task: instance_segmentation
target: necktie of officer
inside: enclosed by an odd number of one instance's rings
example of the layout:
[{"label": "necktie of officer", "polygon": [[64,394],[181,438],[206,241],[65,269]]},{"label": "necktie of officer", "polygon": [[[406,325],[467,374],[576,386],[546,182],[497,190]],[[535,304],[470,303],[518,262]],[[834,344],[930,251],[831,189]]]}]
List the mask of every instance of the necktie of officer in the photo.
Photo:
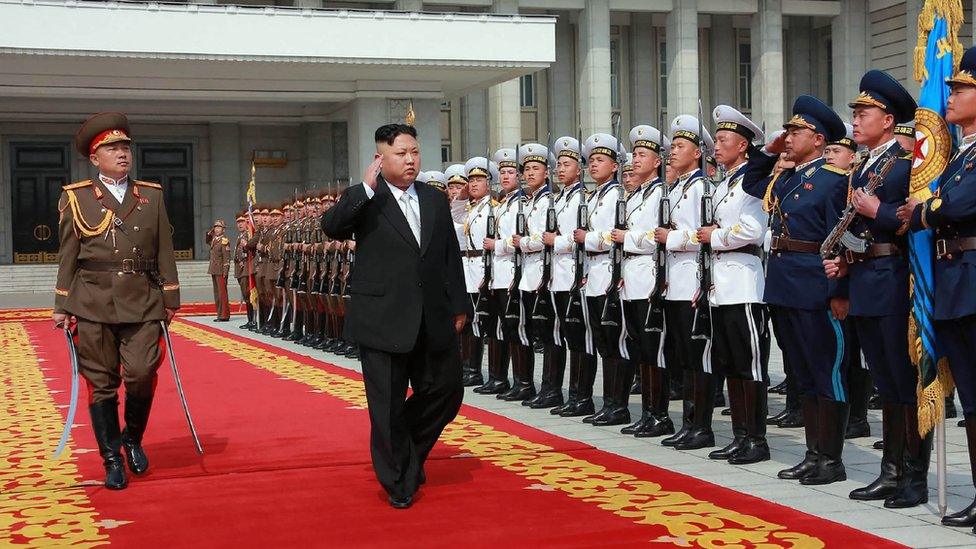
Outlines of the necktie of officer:
[{"label": "necktie of officer", "polygon": [[409,194],[404,191],[400,198],[406,219],[419,247],[420,244],[420,223],[412,203],[414,198]]}]

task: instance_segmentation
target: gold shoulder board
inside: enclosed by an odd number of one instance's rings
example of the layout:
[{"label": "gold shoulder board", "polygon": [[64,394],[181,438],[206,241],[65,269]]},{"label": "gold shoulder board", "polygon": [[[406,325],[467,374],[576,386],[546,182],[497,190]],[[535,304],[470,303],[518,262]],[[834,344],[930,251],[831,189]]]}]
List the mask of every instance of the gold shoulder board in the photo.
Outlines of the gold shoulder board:
[{"label": "gold shoulder board", "polygon": [[228,238],[224,237],[222,237],[221,242],[224,245],[228,245],[229,243],[229,242]]},{"label": "gold shoulder board", "polygon": [[144,181],[136,180],[134,184],[145,187],[149,187],[153,188],[160,189],[162,188],[160,184],[157,183]]},{"label": "gold shoulder board", "polygon": [[848,173],[847,171],[832,165],[825,164],[821,167],[826,170],[837,174],[846,176]]},{"label": "gold shoulder board", "polygon": [[76,182],[71,184],[65,185],[61,188],[64,190],[72,190],[93,185],[91,180],[83,180],[85,181]]}]

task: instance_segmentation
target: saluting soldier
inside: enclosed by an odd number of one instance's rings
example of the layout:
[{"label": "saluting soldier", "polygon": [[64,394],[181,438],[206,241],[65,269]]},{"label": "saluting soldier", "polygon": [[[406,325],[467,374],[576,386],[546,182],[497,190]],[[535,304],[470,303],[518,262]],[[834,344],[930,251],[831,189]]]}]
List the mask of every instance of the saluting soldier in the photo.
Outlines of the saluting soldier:
[{"label": "saluting soldier", "polygon": [[250,330],[256,327],[255,311],[250,299],[250,277],[254,272],[254,264],[248,248],[247,213],[242,211],[236,218],[236,222],[238,234],[235,244],[233,261],[234,265],[234,276],[240,287],[242,301],[245,305],[247,313],[247,322],[238,328],[245,330]]},{"label": "saluting soldier", "polygon": [[[842,457],[845,430],[848,415],[846,373],[847,366],[842,323],[847,313],[847,286],[827,279],[819,254],[821,245],[840,218],[847,195],[847,172],[825,163],[822,151],[827,143],[843,137],[845,129],[840,117],[819,99],[803,94],[793,104],[793,116],[784,126],[787,132],[762,148],[751,147],[743,188],[747,193],[764,200],[764,208],[772,217],[771,253],[768,258],[764,293],[786,360],[791,363],[802,400],[807,451],[803,460],[795,466],[779,472],[778,478],[796,480],[809,485],[826,484],[847,479]],[[795,165],[772,176],[773,169],[781,152]]]},{"label": "saluting soldier", "polygon": [[[486,337],[496,330],[497,316],[488,302],[480,312],[478,304],[482,288],[490,282],[491,273],[485,271],[484,242],[487,236],[489,223],[494,223],[494,210],[497,205],[489,193],[491,183],[499,180],[498,166],[483,157],[475,157],[465,162],[464,171],[467,186],[465,192],[458,195],[468,197],[461,232],[465,244],[461,249],[462,261],[464,269],[466,290],[474,312],[471,323],[461,333],[462,366],[468,368],[462,380],[465,386],[481,387],[485,383],[481,368]],[[489,379],[491,376],[491,366],[489,362]],[[469,361],[464,362],[465,355]]]},{"label": "saluting soldier", "polygon": [[621,433],[642,437],[655,437],[674,433],[674,426],[668,411],[669,387],[661,354],[661,333],[645,330],[649,304],[658,276],[657,252],[658,246],[654,239],[654,230],[661,225],[661,198],[668,189],[661,179],[663,155],[670,148],[670,140],[657,129],[648,125],[639,125],[631,129],[629,137],[634,152],[630,153],[636,187],[630,194],[627,201],[627,228],[612,230],[612,239],[624,247],[622,296],[626,321],[628,355],[638,364],[642,410],[641,417],[635,423],[622,429]]},{"label": "saluting soldier", "polygon": [[227,279],[229,272],[231,256],[229,239],[225,235],[225,223],[222,219],[218,219],[207,233],[205,239],[210,248],[210,259],[207,273],[212,277],[216,316],[213,322],[225,322],[229,320],[230,307],[227,289]]},{"label": "saluting soldier", "polygon": [[[916,506],[927,501],[927,476],[932,435],[921,440],[918,432],[917,375],[908,353],[909,277],[907,238],[899,233],[902,225],[895,214],[908,196],[912,162],[894,138],[894,125],[913,119],[917,105],[909,92],[884,71],[871,70],[861,78],[859,95],[849,104],[853,111],[854,140],[869,148],[869,156],[855,167],[849,178],[849,201],[859,215],[848,229],[868,245],[863,252],[845,249],[842,256],[824,262],[827,275],[833,277],[848,276],[850,298],[849,324],[856,334],[882,401],[884,443],[880,476],[868,486],[851,492],[849,497],[860,500],[884,500],[885,507],[899,508]],[[871,192],[864,189],[875,177],[883,177],[883,184]],[[866,409],[867,390],[860,393]]]},{"label": "saluting soldier", "polygon": [[625,199],[625,189],[616,176],[625,153],[616,138],[599,132],[586,139],[583,152],[587,159],[589,173],[598,186],[588,200],[588,229],[574,229],[574,241],[585,246],[588,262],[585,290],[587,313],[590,319],[594,345],[602,361],[603,373],[603,407],[594,414],[586,417],[581,421],[595,425],[617,425],[629,423],[631,418],[627,406],[635,365],[629,360],[624,342],[626,335],[625,327],[614,319],[605,319],[603,315],[612,288],[614,267],[611,252],[614,245],[611,235],[617,221],[617,203]]},{"label": "saluting soldier", "polygon": [[[130,132],[127,117],[120,113],[100,113],[88,119],[75,136],[75,147],[99,171],[96,178],[66,185],[59,199],[59,258],[53,319],[57,327],[69,327],[76,333],[79,370],[88,382],[91,424],[106,473],[104,485],[111,491],[127,487],[122,452],[133,474],[144,474],[150,465],[142,446],[163,353],[160,344],[163,334],[159,321],[170,322],[180,305],[179,285],[169,221],[160,185],[129,178],[132,161]],[[125,383],[124,429],[119,429],[118,388]]]},{"label": "saluting soldier", "polygon": [[[965,419],[965,427],[972,477],[976,482],[976,345],[976,294],[972,291],[976,284],[976,196],[973,186],[976,182],[976,100],[976,48],[970,48],[963,54],[957,74],[947,80],[950,90],[945,121],[960,126],[963,136],[958,149],[941,176],[937,194],[923,203],[912,197],[896,212],[900,222],[909,222],[912,230],[934,229],[935,239],[934,291],[933,300],[936,335],[945,352],[962,405]],[[942,518],[942,525],[970,527],[976,525],[976,501],[965,508]]]},{"label": "saluting soldier", "polygon": [[736,109],[721,104],[713,110],[713,119],[716,125],[715,156],[725,174],[715,191],[712,203],[714,224],[698,229],[698,241],[710,243],[712,254],[712,273],[713,287],[709,293],[712,322],[712,365],[727,378],[731,408],[733,439],[730,444],[709,454],[709,458],[726,460],[733,464],[747,464],[768,460],[770,456],[765,427],[770,339],[765,308],[762,299],[764,289],[763,248],[768,218],[761,201],[743,191],[741,185],[745,172],[747,151],[752,141],[764,142],[764,135],[760,128]]}]

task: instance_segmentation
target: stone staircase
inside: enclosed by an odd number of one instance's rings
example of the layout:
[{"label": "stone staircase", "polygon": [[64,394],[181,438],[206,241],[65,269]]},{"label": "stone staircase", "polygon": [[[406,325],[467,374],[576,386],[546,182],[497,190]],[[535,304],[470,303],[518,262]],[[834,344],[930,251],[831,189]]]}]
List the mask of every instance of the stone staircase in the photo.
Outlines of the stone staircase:
[{"label": "stone staircase", "polygon": [[[39,294],[52,295],[54,290],[57,270],[57,264],[38,264],[34,265],[0,265],[0,294]],[[205,288],[209,290],[212,286],[211,278],[207,273],[209,261],[179,261],[177,265],[181,289]]]}]

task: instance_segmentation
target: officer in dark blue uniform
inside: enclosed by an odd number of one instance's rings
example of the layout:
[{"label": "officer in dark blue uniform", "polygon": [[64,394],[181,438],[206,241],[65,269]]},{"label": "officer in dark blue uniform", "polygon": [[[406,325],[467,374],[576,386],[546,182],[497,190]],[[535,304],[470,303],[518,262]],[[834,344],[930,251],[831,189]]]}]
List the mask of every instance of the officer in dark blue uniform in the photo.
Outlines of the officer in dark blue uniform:
[{"label": "officer in dark blue uniform", "polygon": [[[898,234],[902,225],[895,213],[908,196],[911,162],[894,137],[895,124],[913,119],[917,105],[911,95],[890,74],[873,69],[864,75],[860,84],[860,94],[850,103],[855,141],[869,148],[869,155],[854,167],[850,177],[849,204],[858,214],[848,231],[859,240],[858,244],[833,250],[841,256],[824,260],[827,277],[847,276],[849,281],[851,327],[855,331],[882,402],[884,444],[880,476],[868,486],[850,492],[850,498],[858,500],[885,500],[884,506],[891,508],[913,507],[927,501],[927,474],[932,438],[920,439],[918,432],[917,375],[908,353],[909,276],[907,238]],[[878,177],[884,182],[872,191],[867,187]]]},{"label": "officer in dark blue uniform", "polygon": [[[846,201],[847,189],[846,171],[827,164],[821,155],[827,143],[841,138],[845,133],[844,124],[836,113],[814,96],[802,95],[793,104],[793,116],[783,127],[788,131],[761,150],[752,147],[742,188],[762,200],[771,217],[772,242],[768,260],[764,300],[768,304],[785,357],[792,364],[802,398],[807,453],[798,465],[779,472],[780,479],[799,479],[802,484],[817,485],[846,480],[846,472],[841,457],[848,414],[846,376],[847,363],[841,322],[847,315],[846,284],[828,280],[819,253],[822,242],[837,223]],[[771,176],[778,154],[783,151],[796,166]]]},{"label": "officer in dark blue uniform", "polygon": [[[937,337],[946,355],[962,403],[972,474],[976,479],[976,291],[976,223],[976,149],[973,145],[976,141],[976,47],[965,51],[957,73],[946,81],[951,88],[945,120],[961,127],[964,135],[957,151],[940,178],[937,194],[922,204],[913,199],[897,210],[900,221],[910,220],[912,230],[934,228],[936,255],[934,270],[934,318]],[[976,526],[976,501],[963,510],[944,516],[941,523],[952,526]]]}]

